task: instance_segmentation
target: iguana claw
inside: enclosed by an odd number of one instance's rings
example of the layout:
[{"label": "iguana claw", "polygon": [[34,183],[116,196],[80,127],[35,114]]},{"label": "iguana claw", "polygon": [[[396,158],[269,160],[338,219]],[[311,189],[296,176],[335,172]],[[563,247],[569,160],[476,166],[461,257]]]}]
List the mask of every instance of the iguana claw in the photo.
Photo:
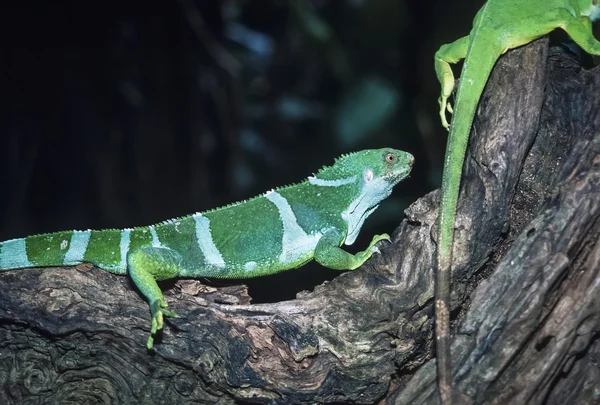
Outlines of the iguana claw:
[{"label": "iguana claw", "polygon": [[176,313],[166,310],[167,304],[164,302],[154,301],[150,305],[152,316],[152,322],[150,335],[147,342],[147,350],[153,350],[154,335],[159,331],[163,328],[163,316],[177,318],[179,317]]},{"label": "iguana claw", "polygon": [[441,96],[438,100],[438,102],[440,106],[440,116],[443,127],[447,130],[449,130],[450,125],[447,120],[446,115],[446,111],[447,111],[451,114],[453,113],[453,109],[450,102],[447,102],[448,98],[444,97]]},{"label": "iguana claw", "polygon": [[379,235],[375,235],[370,245],[369,246],[369,250],[373,253],[381,253],[380,249],[376,246],[375,245],[379,242],[383,240],[390,242],[391,242],[391,237],[387,234],[383,234]]}]

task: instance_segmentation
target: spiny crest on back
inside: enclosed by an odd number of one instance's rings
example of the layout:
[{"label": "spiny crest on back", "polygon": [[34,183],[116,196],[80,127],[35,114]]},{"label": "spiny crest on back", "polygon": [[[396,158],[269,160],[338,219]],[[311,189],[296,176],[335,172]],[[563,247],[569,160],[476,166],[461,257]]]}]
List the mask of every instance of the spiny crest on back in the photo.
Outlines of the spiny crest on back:
[{"label": "spiny crest on back", "polygon": [[318,171],[316,175],[312,176],[299,182],[277,187],[251,198],[201,212],[199,214],[209,214],[221,210],[233,207],[262,197],[269,192],[279,192],[302,184],[314,177],[325,180],[335,180],[344,179],[356,175],[360,175],[365,166],[364,165],[372,164],[379,160],[382,150],[365,150],[344,154],[334,159],[333,165],[329,166],[324,166]]},{"label": "spiny crest on back", "polygon": [[202,215],[209,214],[241,205],[255,200],[264,197],[268,193],[275,191],[278,192],[285,189],[296,186],[307,181],[308,180],[304,179],[297,183],[292,183],[284,186],[280,186],[252,197],[234,202],[228,204],[198,212],[194,214],[190,214],[162,221],[159,225],[169,225],[188,218],[192,217],[196,215]]},{"label": "spiny crest on back", "polygon": [[334,160],[334,164],[330,166],[324,166],[317,172],[316,177],[325,180],[337,180],[346,178],[357,175],[360,176],[363,170],[368,167],[379,164],[382,160],[383,149],[370,149],[344,154]]},{"label": "spiny crest on back", "polygon": [[348,177],[356,174],[356,170],[352,170],[355,165],[351,164],[353,159],[359,154],[366,152],[367,151],[362,151],[358,152],[355,152],[343,154],[339,157],[334,159],[334,164],[329,166],[323,165],[313,177],[325,180],[334,180]]},{"label": "spiny crest on back", "polygon": [[[196,215],[202,215],[209,214],[241,205],[258,199],[273,191],[278,192],[300,185],[308,181],[312,184],[321,185],[333,185],[329,180],[334,181],[336,185],[341,185],[348,184],[355,181],[362,173],[365,168],[374,168],[378,165],[381,165],[386,150],[382,149],[370,149],[344,154],[334,160],[334,163],[330,166],[323,166],[316,174],[305,179],[300,182],[278,187],[254,197],[224,205],[194,214],[163,221],[162,225],[169,225],[177,221]],[[327,183],[322,182],[327,180]]]}]

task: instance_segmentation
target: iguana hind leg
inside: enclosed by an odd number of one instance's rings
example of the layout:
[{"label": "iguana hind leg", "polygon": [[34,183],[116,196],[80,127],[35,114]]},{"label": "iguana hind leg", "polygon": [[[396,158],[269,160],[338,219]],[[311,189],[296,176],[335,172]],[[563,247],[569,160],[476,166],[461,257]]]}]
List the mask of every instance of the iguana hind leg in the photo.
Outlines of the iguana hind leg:
[{"label": "iguana hind leg", "polygon": [[559,27],[567,32],[571,39],[585,51],[590,54],[600,56],[600,41],[596,40],[592,31],[592,23],[590,19],[586,17],[582,17],[578,19],[566,12],[564,12],[564,23]]},{"label": "iguana hind leg", "polygon": [[546,14],[528,17],[515,21],[515,26],[506,27],[505,31],[510,32],[520,32],[520,35],[516,35],[510,38],[507,49],[512,49],[529,43],[534,40],[543,36],[558,28],[563,29],[575,43],[579,46],[586,52],[593,55],[600,55],[600,42],[593,37],[591,20],[587,17],[576,18],[565,9],[555,9],[547,12]]},{"label": "iguana hind leg", "polygon": [[440,96],[438,100],[440,107],[440,116],[443,126],[449,130],[449,124],[446,118],[446,110],[452,114],[452,108],[448,100],[451,95],[455,85],[455,78],[451,68],[450,64],[455,64],[466,57],[470,38],[469,36],[465,36],[449,44],[442,45],[435,55],[435,71],[442,88]]},{"label": "iguana hind leg", "polygon": [[152,318],[151,331],[147,343],[147,347],[150,351],[153,346],[154,336],[163,326],[163,316],[178,317],[175,313],[166,310],[167,305],[164,299],[162,292],[157,283],[157,280],[163,280],[176,277],[180,274],[183,268],[183,261],[180,255],[172,249],[159,247],[148,247],[131,250],[128,254],[127,258],[128,270],[131,278],[134,282],[136,286],[146,298],[150,306]]}]

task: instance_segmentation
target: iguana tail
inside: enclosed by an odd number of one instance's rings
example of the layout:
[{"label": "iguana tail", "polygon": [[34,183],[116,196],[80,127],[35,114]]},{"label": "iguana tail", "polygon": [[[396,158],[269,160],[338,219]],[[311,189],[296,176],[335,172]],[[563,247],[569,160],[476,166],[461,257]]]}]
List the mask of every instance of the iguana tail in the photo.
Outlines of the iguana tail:
[{"label": "iguana tail", "polygon": [[65,231],[53,233],[29,236],[24,238],[8,240],[0,243],[0,270],[6,270],[22,268],[73,265],[84,263],[93,263],[108,271],[124,275],[126,269],[124,253],[121,248],[122,234],[128,230],[106,230],[94,231],[88,230],[86,231]]},{"label": "iguana tail", "polygon": [[449,299],[452,257],[453,233],[461,175],[468,141],[477,107],[489,76],[496,61],[504,50],[494,45],[499,41],[475,30],[471,34],[471,41],[463,67],[456,97],[444,163],[439,216],[438,221],[437,264],[435,292],[436,332],[436,353],[439,389],[442,399],[451,397],[452,379],[450,352],[449,317]]}]

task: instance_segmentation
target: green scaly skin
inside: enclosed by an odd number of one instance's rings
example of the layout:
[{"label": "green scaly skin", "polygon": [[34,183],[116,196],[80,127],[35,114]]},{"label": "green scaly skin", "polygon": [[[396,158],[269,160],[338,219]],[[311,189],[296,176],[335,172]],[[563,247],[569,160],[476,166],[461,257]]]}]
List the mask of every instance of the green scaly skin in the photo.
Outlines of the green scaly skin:
[{"label": "green scaly skin", "polygon": [[[589,54],[600,55],[600,43],[592,35],[592,22],[600,18],[600,8],[597,0],[488,0],[476,15],[470,34],[440,48],[435,56],[435,69],[442,88],[439,100],[441,121],[444,127],[450,130],[444,162],[437,241],[435,302],[436,312],[436,341],[438,385],[443,405],[452,404],[452,378],[451,369],[448,302],[450,288],[453,236],[453,232],[462,168],[471,127],[479,100],[491,71],[498,58],[508,50],[527,44],[558,28],[563,29],[577,45]],[[450,65],[465,59],[455,101],[454,113],[451,127],[446,120],[446,111],[452,113],[453,109],[448,100],[454,88],[455,80]]]},{"label": "green scaly skin", "polygon": [[275,273],[299,267],[313,259],[325,267],[338,270],[353,270],[360,266],[377,251],[376,242],[390,239],[387,234],[375,235],[366,250],[353,255],[340,248],[342,244],[350,245],[354,242],[365,220],[392,191],[393,187],[409,175],[414,159],[410,154],[402,151],[387,148],[375,150],[366,150],[345,155],[337,159],[332,166],[324,167],[316,174],[297,184],[279,188],[247,200],[216,209],[166,221],[155,225],[125,229],[66,231],[25,237],[0,243],[0,270],[90,263],[109,272],[130,276],[136,286],[148,301],[152,317],[151,330],[146,347],[152,350],[155,336],[163,327],[163,317],[178,317],[175,313],[169,311],[157,281],[178,277],[251,278]]}]

